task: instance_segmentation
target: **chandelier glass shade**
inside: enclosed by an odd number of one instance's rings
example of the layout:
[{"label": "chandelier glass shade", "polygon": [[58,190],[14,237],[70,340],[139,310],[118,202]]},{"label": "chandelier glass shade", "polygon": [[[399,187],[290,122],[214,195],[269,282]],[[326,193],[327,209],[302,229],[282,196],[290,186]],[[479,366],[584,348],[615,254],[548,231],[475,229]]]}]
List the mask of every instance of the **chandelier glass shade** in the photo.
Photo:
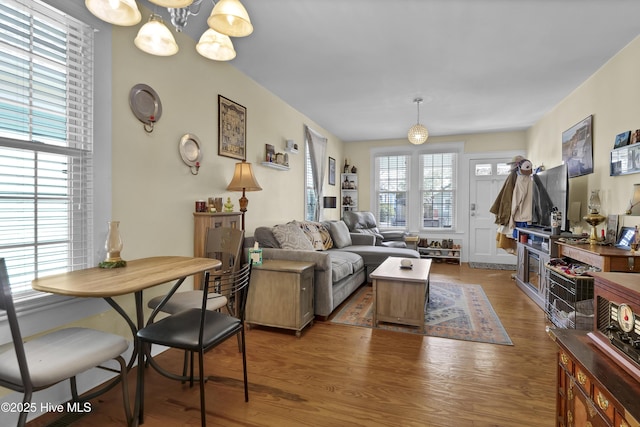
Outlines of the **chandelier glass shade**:
[{"label": "chandelier glass shade", "polygon": [[152,14],[148,22],[141,27],[133,43],[141,50],[147,53],[158,56],[170,56],[176,54],[179,48],[171,32],[163,22],[160,16]]},{"label": "chandelier glass shade", "polygon": [[204,32],[195,48],[199,54],[209,59],[220,61],[228,61],[236,57],[236,53],[229,37],[210,28]]},{"label": "chandelier glass shade", "polygon": [[127,26],[132,26],[138,24],[141,20],[141,14],[136,4],[135,0],[85,0],[85,5],[90,12],[95,16],[104,21],[114,25]]},{"label": "chandelier glass shade", "polygon": [[162,7],[167,8],[182,8],[190,6],[193,2],[193,0],[149,0],[149,2]]},{"label": "chandelier glass shade", "polygon": [[253,32],[253,28],[246,10],[239,0],[220,0],[214,7],[207,21],[209,27],[223,34],[234,37],[244,37],[249,35]]}]

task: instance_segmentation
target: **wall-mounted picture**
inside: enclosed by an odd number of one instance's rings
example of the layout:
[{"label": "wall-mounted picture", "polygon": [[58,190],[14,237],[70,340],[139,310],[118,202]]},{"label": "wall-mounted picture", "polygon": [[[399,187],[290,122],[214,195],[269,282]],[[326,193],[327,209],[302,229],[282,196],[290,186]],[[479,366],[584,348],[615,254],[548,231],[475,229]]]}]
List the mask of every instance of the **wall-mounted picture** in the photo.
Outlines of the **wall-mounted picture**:
[{"label": "wall-mounted picture", "polygon": [[246,160],[246,108],[218,94],[219,128],[218,155],[242,160]]},{"label": "wall-mounted picture", "polygon": [[[628,145],[630,140],[631,135],[631,131],[628,131],[621,133],[616,136],[614,144],[614,149],[615,149]],[[634,133],[634,138],[635,136],[635,131]]]},{"label": "wall-mounted picture", "polygon": [[581,121],[562,133],[562,157],[564,162],[567,166],[569,178],[593,173],[593,147],[592,134],[593,116],[591,115]]},{"label": "wall-mounted picture", "polygon": [[330,157],[329,158],[329,170],[328,181],[329,185],[335,185],[336,179],[336,162],[334,158]]}]

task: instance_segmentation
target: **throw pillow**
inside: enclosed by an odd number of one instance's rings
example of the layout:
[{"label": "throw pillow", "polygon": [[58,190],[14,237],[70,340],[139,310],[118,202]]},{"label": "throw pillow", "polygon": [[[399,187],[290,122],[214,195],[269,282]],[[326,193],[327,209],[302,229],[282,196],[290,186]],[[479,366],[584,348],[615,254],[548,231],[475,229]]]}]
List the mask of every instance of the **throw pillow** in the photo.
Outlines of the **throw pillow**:
[{"label": "throw pillow", "polygon": [[258,242],[260,247],[265,248],[280,248],[280,246],[272,231],[272,228],[268,227],[257,227],[254,232],[254,239]]},{"label": "throw pillow", "polygon": [[323,250],[329,249],[334,246],[328,231],[323,224],[316,222],[308,221],[304,221],[300,222],[294,221],[303,231],[312,244],[316,250],[322,251]]},{"label": "throw pillow", "polygon": [[330,223],[330,231],[333,242],[335,247],[339,248],[343,248],[352,245],[352,242],[349,230],[346,224],[342,221],[336,221]]},{"label": "throw pillow", "polygon": [[291,222],[273,227],[273,233],[281,248],[283,249],[306,250],[314,251],[314,247],[308,239],[303,231],[297,224]]}]

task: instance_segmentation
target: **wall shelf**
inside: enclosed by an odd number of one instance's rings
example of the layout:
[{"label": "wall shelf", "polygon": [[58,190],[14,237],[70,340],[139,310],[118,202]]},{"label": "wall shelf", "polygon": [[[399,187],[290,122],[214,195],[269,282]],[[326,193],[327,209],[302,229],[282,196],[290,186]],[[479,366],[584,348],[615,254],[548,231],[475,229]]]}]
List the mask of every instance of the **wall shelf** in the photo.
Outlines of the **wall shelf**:
[{"label": "wall shelf", "polygon": [[261,162],[262,166],[284,171],[288,171],[290,169],[289,166],[284,165],[276,163],[270,162]]}]

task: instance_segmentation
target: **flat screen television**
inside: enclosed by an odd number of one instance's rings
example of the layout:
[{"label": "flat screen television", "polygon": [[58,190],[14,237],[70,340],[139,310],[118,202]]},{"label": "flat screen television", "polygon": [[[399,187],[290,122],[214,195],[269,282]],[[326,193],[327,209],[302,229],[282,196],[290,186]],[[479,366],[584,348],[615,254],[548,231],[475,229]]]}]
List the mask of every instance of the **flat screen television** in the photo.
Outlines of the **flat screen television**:
[{"label": "flat screen television", "polygon": [[[534,208],[533,225],[551,229],[551,214],[554,207],[562,216],[562,220],[560,224],[560,229],[565,232],[570,230],[568,215],[569,201],[569,180],[567,166],[563,164],[540,172],[533,178],[540,183],[542,188],[538,192],[540,197],[545,197],[544,192],[546,191],[551,203],[540,203],[534,196]],[[537,208],[538,212],[535,212]]]}]

